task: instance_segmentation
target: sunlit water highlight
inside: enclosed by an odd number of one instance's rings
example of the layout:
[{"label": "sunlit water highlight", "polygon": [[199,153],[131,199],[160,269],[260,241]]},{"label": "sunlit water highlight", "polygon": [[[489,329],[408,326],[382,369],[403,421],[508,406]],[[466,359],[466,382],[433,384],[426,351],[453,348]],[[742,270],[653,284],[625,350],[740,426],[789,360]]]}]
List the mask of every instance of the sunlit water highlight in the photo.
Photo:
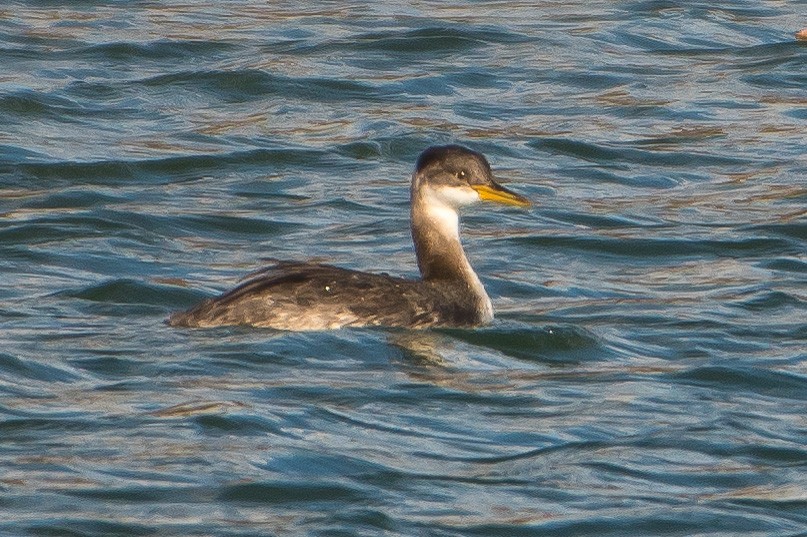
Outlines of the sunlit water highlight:
[{"label": "sunlit water highlight", "polygon": [[[31,0],[0,9],[0,395],[0,533],[10,535],[803,535],[807,524],[806,216],[807,46],[792,34],[807,25],[799,2],[735,2],[730,5],[660,2],[493,2],[385,4],[217,2],[123,4],[88,0],[69,7]],[[429,144],[459,141],[485,153],[507,185],[537,201],[534,210],[470,211],[463,220],[466,249],[493,298],[498,320],[485,329],[420,332],[365,330],[297,334],[248,329],[176,330],[162,324],[167,314],[223,290],[270,258],[326,260],[346,267],[414,276],[416,271],[408,230],[408,178],[417,154]]]}]

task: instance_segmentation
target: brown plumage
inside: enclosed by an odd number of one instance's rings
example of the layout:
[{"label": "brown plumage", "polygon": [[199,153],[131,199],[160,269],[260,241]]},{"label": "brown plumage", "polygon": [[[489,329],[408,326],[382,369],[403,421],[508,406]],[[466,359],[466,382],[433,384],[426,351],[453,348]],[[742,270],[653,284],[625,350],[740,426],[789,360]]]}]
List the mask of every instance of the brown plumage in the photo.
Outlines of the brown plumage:
[{"label": "brown plumage", "polygon": [[318,330],[360,326],[395,326],[412,328],[476,326],[490,321],[493,316],[492,306],[483,286],[468,262],[459,240],[458,208],[482,200],[521,206],[529,205],[528,200],[494,183],[488,162],[482,155],[459,145],[430,147],[419,156],[411,187],[411,223],[421,280],[411,280],[312,263],[282,262],[250,275],[244,283],[218,297],[205,300],[188,311],[175,313],[166,321],[173,326],[206,327],[233,325],[245,325],[286,330]]}]

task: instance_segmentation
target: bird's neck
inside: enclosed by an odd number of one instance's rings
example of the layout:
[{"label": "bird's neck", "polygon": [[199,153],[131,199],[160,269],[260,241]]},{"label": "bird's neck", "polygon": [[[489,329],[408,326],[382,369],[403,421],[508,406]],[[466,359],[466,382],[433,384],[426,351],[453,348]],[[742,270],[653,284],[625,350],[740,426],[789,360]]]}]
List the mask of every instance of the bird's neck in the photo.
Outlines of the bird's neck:
[{"label": "bird's neck", "polygon": [[411,192],[411,229],[419,268],[423,281],[443,286],[444,283],[456,289],[458,287],[468,293],[467,298],[472,298],[475,304],[477,319],[480,323],[488,322],[493,319],[493,309],[492,304],[480,280],[469,263],[460,241],[459,232],[459,216],[455,206],[437,194],[427,185],[421,184],[419,175],[414,175]]},{"label": "bird's neck", "polygon": [[482,299],[488,299],[481,282],[468,261],[460,241],[459,232],[459,215],[453,207],[427,196],[415,193],[412,200],[411,211],[411,226],[418,264],[422,277],[424,281],[447,281],[467,284],[468,288]]}]

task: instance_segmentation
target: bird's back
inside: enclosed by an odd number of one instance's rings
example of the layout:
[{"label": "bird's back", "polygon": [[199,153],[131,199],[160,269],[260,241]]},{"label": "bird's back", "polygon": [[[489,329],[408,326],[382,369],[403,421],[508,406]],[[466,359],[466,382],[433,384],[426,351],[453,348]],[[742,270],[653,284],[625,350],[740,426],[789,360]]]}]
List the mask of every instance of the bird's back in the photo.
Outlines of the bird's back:
[{"label": "bird's back", "polygon": [[205,327],[231,325],[245,325],[286,330],[322,330],[354,326],[396,326],[414,328],[437,326],[474,326],[484,321],[479,311],[478,301],[465,283],[448,281],[430,282],[397,278],[384,274],[372,274],[321,264],[284,262],[252,274],[244,283],[218,297],[206,300],[190,310],[172,315],[167,322],[173,326]]}]

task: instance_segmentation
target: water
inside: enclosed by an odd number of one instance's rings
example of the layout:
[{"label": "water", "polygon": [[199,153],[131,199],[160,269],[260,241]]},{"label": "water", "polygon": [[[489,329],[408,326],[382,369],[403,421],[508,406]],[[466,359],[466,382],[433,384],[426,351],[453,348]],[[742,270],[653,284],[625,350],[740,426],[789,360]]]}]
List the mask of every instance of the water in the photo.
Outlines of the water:
[{"label": "water", "polygon": [[[804,2],[735,2],[722,7],[694,2],[490,2],[385,4],[222,2],[15,2],[0,12],[0,535],[805,535],[807,524],[807,386],[806,49],[792,34],[806,24]],[[509,187],[537,201],[534,210],[470,210],[463,220],[466,249],[493,299],[498,319],[486,329],[416,332],[386,330],[286,333],[249,329],[177,330],[162,324],[167,314],[231,286],[267,258],[325,259],[348,268],[416,275],[407,225],[407,181],[417,154],[429,144],[453,141],[483,151]]]}]

